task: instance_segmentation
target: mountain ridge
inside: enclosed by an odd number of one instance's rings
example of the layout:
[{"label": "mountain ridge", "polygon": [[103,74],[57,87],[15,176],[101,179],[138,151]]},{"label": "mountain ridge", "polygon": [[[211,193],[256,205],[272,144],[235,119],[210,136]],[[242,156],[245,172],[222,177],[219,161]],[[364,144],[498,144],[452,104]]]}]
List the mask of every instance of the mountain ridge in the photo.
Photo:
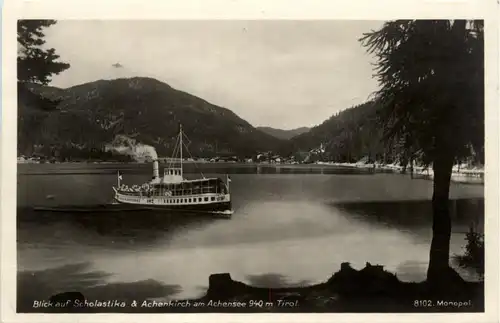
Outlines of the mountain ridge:
[{"label": "mountain ridge", "polygon": [[301,127],[288,130],[282,129],[266,126],[260,126],[255,128],[274,137],[279,139],[288,140],[293,138],[294,137],[310,131],[311,127]]},{"label": "mountain ridge", "polygon": [[34,84],[25,84],[29,91],[41,97],[55,102],[55,109],[51,111],[43,111],[31,108],[27,110],[26,96],[19,96],[18,106],[20,119],[18,151],[27,155],[34,146],[52,147],[51,153],[69,145],[83,147],[87,149],[99,149],[107,143],[111,142],[116,135],[134,136],[139,142],[156,147],[161,155],[169,155],[173,150],[175,137],[178,131],[178,124],[182,124],[191,141],[190,151],[199,156],[225,154],[248,156],[258,151],[279,150],[285,142],[260,131],[229,109],[212,104],[203,99],[174,88],[167,84],[152,78],[135,77],[110,80],[99,80],[70,87],[65,89]]},{"label": "mountain ridge", "polygon": [[[286,156],[310,155],[315,160],[331,160],[343,162],[355,162],[365,157],[380,160],[393,153],[390,148],[386,149],[382,141],[382,132],[377,120],[377,104],[371,101],[347,109],[333,115],[321,124],[311,128],[305,127],[289,130],[285,130],[268,127],[255,127],[229,109],[212,104],[203,99],[173,88],[167,84],[152,78],[133,77],[110,80],[99,80],[70,87],[65,89],[26,83],[27,91],[20,91],[19,100],[18,153],[28,155],[41,146],[45,156],[69,155],[69,160],[75,156],[87,156],[94,151],[103,151],[118,135],[130,138],[139,143],[155,147],[160,156],[172,156],[179,124],[183,124],[184,131],[190,139],[189,150],[195,157],[207,157],[229,155],[243,157],[253,157],[262,152],[271,152]],[[44,99],[45,108],[36,107],[33,98],[37,95]],[[54,105],[47,104],[48,99],[54,101]]]}]

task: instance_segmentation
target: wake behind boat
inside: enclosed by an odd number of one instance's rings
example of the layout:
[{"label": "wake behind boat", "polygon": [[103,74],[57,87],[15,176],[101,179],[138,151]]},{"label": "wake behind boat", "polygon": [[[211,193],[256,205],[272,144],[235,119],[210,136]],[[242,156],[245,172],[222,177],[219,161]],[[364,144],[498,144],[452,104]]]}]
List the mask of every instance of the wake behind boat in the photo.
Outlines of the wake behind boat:
[{"label": "wake behind boat", "polygon": [[[174,150],[173,157],[168,166],[164,168],[163,177],[159,177],[159,169],[158,160],[153,160],[153,176],[151,181],[130,187],[120,184],[122,177],[118,171],[118,183],[117,187],[112,187],[115,193],[114,197],[117,203],[143,208],[197,212],[205,212],[226,215],[232,215],[231,196],[229,190],[230,179],[228,175],[226,183],[221,178],[205,178],[201,173],[201,178],[197,179],[188,180],[183,177],[183,156],[182,158],[183,147],[187,148],[183,142],[184,133],[181,126]],[[176,167],[175,162],[178,161],[180,165]],[[178,152],[180,158],[176,158]]]},{"label": "wake behind boat", "polygon": [[132,208],[126,205],[122,204],[100,204],[96,205],[88,205],[84,206],[78,205],[70,205],[56,206],[52,207],[48,206],[33,207],[33,211],[48,212],[74,213],[85,213],[108,212],[120,212],[148,210],[147,208]]}]

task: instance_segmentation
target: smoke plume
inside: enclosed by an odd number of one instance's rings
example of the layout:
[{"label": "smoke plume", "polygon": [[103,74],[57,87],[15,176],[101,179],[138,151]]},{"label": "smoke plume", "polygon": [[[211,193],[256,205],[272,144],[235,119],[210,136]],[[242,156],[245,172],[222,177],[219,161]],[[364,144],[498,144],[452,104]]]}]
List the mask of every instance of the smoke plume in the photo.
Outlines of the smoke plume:
[{"label": "smoke plume", "polygon": [[157,153],[154,147],[135,142],[137,141],[124,135],[117,135],[111,143],[107,145],[106,150],[123,155],[127,155],[133,157],[136,161],[140,160],[144,160],[146,158],[150,158],[156,160],[158,157]]}]

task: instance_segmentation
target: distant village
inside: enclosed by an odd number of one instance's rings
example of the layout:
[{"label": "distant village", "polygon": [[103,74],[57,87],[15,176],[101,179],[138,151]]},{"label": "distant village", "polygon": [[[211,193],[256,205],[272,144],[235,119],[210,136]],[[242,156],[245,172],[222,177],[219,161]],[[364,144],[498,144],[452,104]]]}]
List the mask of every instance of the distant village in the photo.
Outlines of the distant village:
[{"label": "distant village", "polygon": [[[322,160],[322,156],[325,150],[322,144],[320,147],[309,151],[299,152],[287,157],[279,155],[272,151],[262,152],[257,152],[254,156],[245,158],[227,154],[213,157],[198,157],[184,158],[183,160],[187,162],[200,162],[205,163],[209,162],[214,163],[220,162],[239,163],[255,163],[278,164],[310,164]],[[71,160],[63,158],[58,154],[48,157],[44,154],[35,152],[31,156],[19,155],[17,159],[17,163],[51,163],[74,162],[86,162],[90,163],[113,162],[125,162],[146,163],[152,161],[150,157],[132,158],[130,156],[115,154],[101,158],[98,157],[94,158],[71,158]],[[158,160],[161,163],[166,163],[170,161],[171,157],[159,157]]]},{"label": "distant village", "polygon": [[[257,154],[251,158],[241,158],[237,156],[217,156],[209,158],[196,157],[192,158],[183,158],[183,161],[190,162],[203,162],[205,163],[210,162],[215,163],[219,162],[246,163],[258,163],[281,164],[288,164],[311,163],[313,159],[310,154],[314,154],[314,150],[310,152],[298,153],[301,157],[297,158],[297,156],[284,157],[272,152],[262,152]],[[20,155],[17,159],[17,163],[50,163],[73,162],[118,162],[118,160],[111,161],[107,160],[102,161],[93,159],[83,160],[76,159],[69,161],[62,161],[57,158],[47,158],[45,155],[34,154],[31,156]],[[145,163],[153,161],[149,157],[146,157],[134,160],[130,160],[130,162]],[[167,163],[173,159],[169,157],[159,157],[158,160],[161,163]]]},{"label": "distant village", "polygon": [[[363,169],[378,172],[408,173],[415,178],[433,179],[433,172],[432,167],[425,167],[417,163],[404,165],[398,161],[387,163],[372,161],[367,157],[362,158],[358,161],[353,163],[329,161],[324,159],[325,150],[322,144],[320,147],[304,152],[298,152],[291,156],[285,157],[270,151],[266,152],[260,152],[251,158],[242,158],[234,155],[203,158],[199,157],[183,158],[183,162],[190,163],[236,163],[278,165],[314,164]],[[50,158],[40,154],[34,154],[31,156],[20,155],[17,159],[18,164],[40,163],[52,163],[57,164],[63,162],[104,163],[129,162],[136,163],[149,163],[153,161],[151,157],[135,158],[128,156],[116,156],[116,160],[85,159],[68,161],[61,161],[54,157]],[[456,164],[453,168],[452,177],[452,181],[458,182],[484,184],[484,165],[475,165],[469,161],[461,164]],[[160,163],[165,164],[172,162],[179,162],[179,158],[163,157],[156,158]]]}]

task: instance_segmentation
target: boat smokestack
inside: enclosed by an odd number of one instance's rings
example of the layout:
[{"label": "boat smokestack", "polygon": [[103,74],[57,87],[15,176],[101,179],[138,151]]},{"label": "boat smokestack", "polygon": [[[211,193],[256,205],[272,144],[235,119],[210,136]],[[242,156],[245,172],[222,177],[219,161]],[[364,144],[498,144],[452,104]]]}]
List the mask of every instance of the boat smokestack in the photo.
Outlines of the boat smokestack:
[{"label": "boat smokestack", "polygon": [[159,167],[158,160],[154,160],[153,163],[153,179],[158,179],[159,177]]}]

